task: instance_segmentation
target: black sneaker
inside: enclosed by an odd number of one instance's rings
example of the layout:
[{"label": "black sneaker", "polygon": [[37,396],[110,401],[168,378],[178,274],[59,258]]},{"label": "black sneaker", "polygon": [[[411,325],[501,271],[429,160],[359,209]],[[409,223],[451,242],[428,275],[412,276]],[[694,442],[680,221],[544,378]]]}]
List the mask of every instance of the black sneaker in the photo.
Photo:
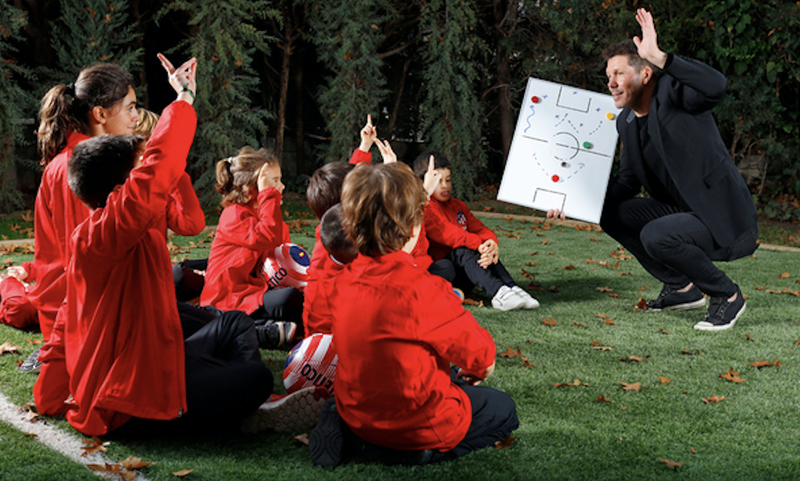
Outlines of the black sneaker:
[{"label": "black sneaker", "polygon": [[18,372],[24,372],[28,373],[37,374],[40,370],[42,364],[38,359],[41,347],[37,347],[18,367]]},{"label": "black sneaker", "polygon": [[647,309],[652,311],[671,310],[681,311],[693,309],[701,307],[705,305],[705,298],[703,294],[694,284],[692,288],[685,292],[679,292],[665,285],[657,299],[647,302]]},{"label": "black sneaker", "polygon": [[312,433],[309,439],[309,451],[313,464],[318,466],[333,467],[337,466],[342,463],[344,447],[344,438],[343,421],[337,411],[334,398],[329,398],[323,405],[318,424]]},{"label": "black sneaker", "polygon": [[703,321],[698,322],[693,328],[706,331],[714,331],[725,330],[733,327],[737,320],[744,312],[746,307],[746,303],[739,287],[737,285],[737,296],[734,301],[729,302],[726,297],[712,297],[708,307],[707,313]]},{"label": "black sneaker", "polygon": [[263,349],[275,349],[291,341],[294,337],[297,326],[294,322],[270,321],[263,325],[258,325],[255,327],[259,343],[259,347]]}]

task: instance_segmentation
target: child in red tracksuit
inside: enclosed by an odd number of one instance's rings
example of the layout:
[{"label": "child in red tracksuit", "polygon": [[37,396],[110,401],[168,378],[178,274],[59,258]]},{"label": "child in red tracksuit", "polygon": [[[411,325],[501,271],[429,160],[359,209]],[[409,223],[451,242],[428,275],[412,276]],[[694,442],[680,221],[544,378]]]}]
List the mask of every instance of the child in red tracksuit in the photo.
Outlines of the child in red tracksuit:
[{"label": "child in red tracksuit", "polygon": [[83,141],[75,149],[69,165],[69,187],[90,210],[89,217],[77,227],[70,239],[66,298],[55,323],[51,337],[41,352],[42,370],[33,391],[39,413],[49,415],[64,414],[74,428],[87,435],[102,435],[137,419],[164,421],[180,418],[181,426],[235,426],[245,415],[256,410],[271,392],[272,380],[269,370],[261,363],[253,321],[240,312],[219,317],[184,341],[174,293],[166,241],[166,212],[171,192],[184,172],[187,155],[195,133],[196,117],[193,107],[196,61],[191,59],[176,70],[163,56],[159,56],[179,97],[166,109],[141,159],[139,155],[140,136],[101,136]]},{"label": "child in red tracksuit", "polygon": [[434,151],[419,155],[414,163],[414,171],[421,180],[429,166],[430,158],[434,158],[434,167],[440,173],[439,182],[432,194],[425,212],[425,229],[430,246],[428,251],[434,261],[428,271],[448,280],[456,287],[468,292],[475,286],[484,289],[492,301],[492,307],[506,311],[516,309],[533,309],[539,306],[538,301],[517,285],[499,260],[499,246],[495,233],[474,217],[465,203],[451,196],[452,186],[449,160],[441,154]]},{"label": "child in red tracksuit", "polygon": [[237,156],[218,162],[216,170],[217,178],[217,190],[222,196],[223,209],[212,245],[205,274],[205,282],[200,298],[200,305],[211,306],[221,311],[240,310],[256,319],[260,345],[264,348],[274,349],[292,340],[298,324],[302,318],[303,294],[294,287],[271,287],[263,273],[264,262],[277,247],[290,241],[289,229],[282,217],[281,207],[284,185],[281,181],[281,166],[274,154],[264,149],[256,150],[248,146],[241,149]]},{"label": "child in red tracksuit", "polygon": [[[345,229],[358,248],[359,256],[346,267],[337,279],[329,300],[334,319],[333,330],[338,359],[335,387],[335,403],[329,399],[310,440],[311,461],[319,465],[337,466],[351,449],[363,459],[392,463],[416,464],[454,458],[503,439],[519,426],[514,402],[507,394],[488,387],[474,385],[493,373],[496,348],[492,338],[463,307],[447,282],[416,266],[412,254],[420,233],[426,197],[421,184],[406,164],[395,163],[358,167],[346,177],[342,194]],[[462,368],[450,370],[451,362]]]},{"label": "child in red tracksuit", "polygon": [[[67,247],[70,234],[88,215],[88,209],[76,198],[67,185],[67,164],[74,148],[80,141],[103,134],[130,134],[139,118],[136,108],[136,95],[133,89],[133,77],[120,66],[109,64],[98,64],[82,70],[74,84],[55,86],[46,93],[41,102],[40,113],[41,120],[37,132],[39,150],[45,167],[36,199],[34,213],[35,250],[34,261],[9,268],[8,278],[0,282],[0,322],[19,328],[30,328],[38,326],[47,342],[66,291],[65,274],[68,261]],[[38,372],[38,348],[20,367],[21,371]],[[36,283],[26,287],[22,282]]]}]

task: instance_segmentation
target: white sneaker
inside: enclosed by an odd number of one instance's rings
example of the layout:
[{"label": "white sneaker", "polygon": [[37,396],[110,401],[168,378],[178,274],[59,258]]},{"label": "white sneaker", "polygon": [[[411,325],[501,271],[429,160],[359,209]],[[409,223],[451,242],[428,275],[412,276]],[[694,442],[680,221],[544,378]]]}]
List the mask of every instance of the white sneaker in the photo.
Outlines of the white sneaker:
[{"label": "white sneaker", "polygon": [[243,420],[240,430],[244,433],[255,433],[270,429],[277,432],[298,433],[313,426],[318,422],[322,406],[326,399],[322,392],[318,392],[316,387],[312,386],[286,395],[273,395],[253,413]]},{"label": "white sneaker", "polygon": [[535,309],[540,306],[539,302],[526,291],[519,286],[517,285],[512,287],[512,290],[525,300],[526,302],[524,309]]},{"label": "white sneaker", "polygon": [[502,286],[493,297],[491,302],[493,307],[503,311],[507,311],[524,308],[526,305],[526,300],[517,293],[511,288],[507,286]]}]

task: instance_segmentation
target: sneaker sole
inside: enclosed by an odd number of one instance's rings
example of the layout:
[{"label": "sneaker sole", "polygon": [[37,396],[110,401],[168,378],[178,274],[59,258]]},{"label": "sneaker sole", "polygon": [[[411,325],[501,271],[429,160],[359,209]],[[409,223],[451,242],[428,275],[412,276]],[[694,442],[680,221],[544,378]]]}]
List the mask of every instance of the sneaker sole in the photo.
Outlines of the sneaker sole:
[{"label": "sneaker sole", "polygon": [[325,401],[325,396],[317,392],[317,388],[313,386],[298,391],[277,401],[265,403],[255,412],[246,418],[241,425],[241,432],[246,433],[255,433],[267,430],[273,430],[277,432],[294,433],[308,429],[316,425],[319,419],[322,406]]},{"label": "sneaker sole", "polygon": [[38,358],[40,351],[38,348],[33,352],[18,366],[17,371],[24,373],[38,374],[40,370],[42,363],[38,361]]},{"label": "sneaker sole", "polygon": [[309,453],[312,460],[313,464],[318,466],[333,467],[338,466],[342,462],[344,440],[343,431],[341,425],[341,418],[337,415],[336,411],[322,411],[318,424],[312,433],[309,440]]},{"label": "sneaker sole", "polygon": [[694,301],[687,303],[670,306],[663,308],[658,309],[654,308],[648,308],[647,311],[655,312],[666,311],[683,311],[690,310],[706,306],[706,300],[704,296],[704,298]]},{"label": "sneaker sole", "polygon": [[726,330],[732,328],[740,317],[745,311],[746,307],[746,302],[737,314],[730,323],[723,325],[716,325],[709,323],[705,321],[701,321],[694,326],[694,329],[706,331],[717,331]]}]

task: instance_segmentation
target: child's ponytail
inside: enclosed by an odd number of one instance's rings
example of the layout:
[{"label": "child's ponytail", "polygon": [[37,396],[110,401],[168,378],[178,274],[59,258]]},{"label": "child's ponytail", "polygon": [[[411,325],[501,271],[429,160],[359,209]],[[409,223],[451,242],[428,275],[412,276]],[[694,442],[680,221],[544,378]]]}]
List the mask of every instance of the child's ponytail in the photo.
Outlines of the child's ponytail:
[{"label": "child's ponytail", "polygon": [[216,166],[216,175],[217,183],[215,187],[216,191],[224,198],[233,190],[233,175],[231,172],[231,167],[233,163],[234,157],[229,157],[218,162]]},{"label": "child's ponytail", "polygon": [[61,84],[50,89],[42,99],[40,109],[40,123],[37,132],[37,144],[42,157],[41,162],[44,166],[66,146],[68,131],[80,131],[82,126],[71,113],[72,104],[76,102],[74,84],[67,85]]}]

